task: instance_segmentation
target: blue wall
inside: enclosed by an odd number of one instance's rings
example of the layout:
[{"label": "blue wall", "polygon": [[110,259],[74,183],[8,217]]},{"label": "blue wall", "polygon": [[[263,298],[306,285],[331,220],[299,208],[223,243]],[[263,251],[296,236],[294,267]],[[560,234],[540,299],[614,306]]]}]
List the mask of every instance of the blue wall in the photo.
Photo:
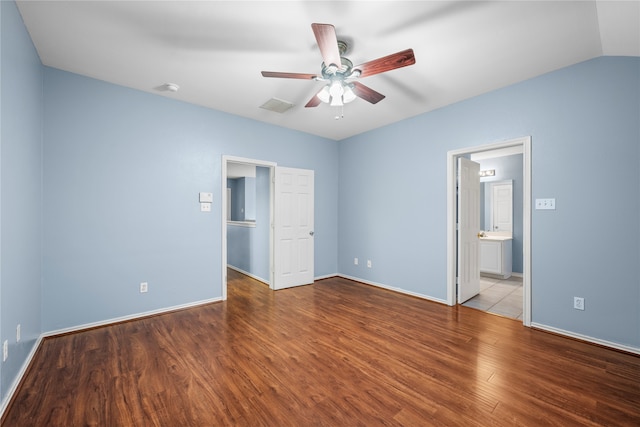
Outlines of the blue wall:
[{"label": "blue wall", "polygon": [[231,189],[231,220],[236,221],[255,220],[256,212],[256,178],[252,177],[242,177],[238,178],[227,178],[227,188]]},{"label": "blue wall", "polygon": [[244,183],[244,220],[256,220],[256,178],[252,177],[243,177]]},{"label": "blue wall", "polygon": [[[222,154],[276,162],[280,165],[316,170],[316,244],[315,268],[318,275],[336,274],[337,270],[337,142],[261,123],[45,67],[44,223],[43,280],[43,327],[45,332],[197,301],[221,297],[221,166]],[[198,192],[214,192],[213,213],[203,213],[199,211]],[[149,292],[141,295],[137,289],[142,281],[149,282]]]},{"label": "blue wall", "polygon": [[[532,198],[556,198],[556,211],[532,211],[532,319],[534,323],[629,346],[640,347],[640,224],[640,58],[601,57],[342,141],[340,147],[339,242],[339,271],[343,274],[445,300],[447,292],[446,275],[446,153],[451,150],[471,147],[530,135],[532,139]],[[586,311],[573,310],[573,296],[584,296]],[[372,260],[374,268],[353,265],[353,257]],[[406,182],[418,183],[411,188]]]},{"label": "blue wall", "polygon": [[239,220],[239,207],[240,205],[238,201],[239,197],[238,196],[239,191],[238,190],[238,186],[239,182],[238,179],[231,179],[227,178],[227,188],[231,190],[231,203],[230,208],[231,220]]},{"label": "blue wall", "polygon": [[[0,117],[1,122],[0,145],[0,319],[1,342],[7,340],[9,344],[9,358],[1,364],[0,395],[3,400],[41,333],[41,273],[42,205],[42,97],[43,83],[42,66],[14,3],[2,1],[0,5],[0,92],[1,96]],[[17,324],[21,324],[21,340],[17,343],[16,330]]]}]

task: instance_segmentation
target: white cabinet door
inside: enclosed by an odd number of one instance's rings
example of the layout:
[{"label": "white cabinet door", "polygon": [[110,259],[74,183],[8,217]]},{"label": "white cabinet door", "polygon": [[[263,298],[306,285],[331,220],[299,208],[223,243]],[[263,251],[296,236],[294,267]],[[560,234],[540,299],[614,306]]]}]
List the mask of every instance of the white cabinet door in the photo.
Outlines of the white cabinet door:
[{"label": "white cabinet door", "polygon": [[512,240],[487,240],[481,239],[480,246],[480,272],[492,275],[505,279],[512,275]]},{"label": "white cabinet door", "polygon": [[500,274],[502,270],[502,243],[498,241],[485,240],[481,240],[480,245],[481,260],[480,263],[480,271],[484,273]]}]

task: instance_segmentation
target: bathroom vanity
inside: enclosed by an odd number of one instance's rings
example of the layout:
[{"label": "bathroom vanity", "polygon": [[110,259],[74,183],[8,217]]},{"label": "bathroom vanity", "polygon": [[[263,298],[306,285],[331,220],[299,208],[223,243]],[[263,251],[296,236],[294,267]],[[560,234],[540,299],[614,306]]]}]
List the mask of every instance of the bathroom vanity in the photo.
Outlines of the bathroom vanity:
[{"label": "bathroom vanity", "polygon": [[509,278],[512,274],[512,236],[492,235],[494,233],[487,233],[485,237],[480,237],[480,273],[485,276],[496,277],[503,279]]}]

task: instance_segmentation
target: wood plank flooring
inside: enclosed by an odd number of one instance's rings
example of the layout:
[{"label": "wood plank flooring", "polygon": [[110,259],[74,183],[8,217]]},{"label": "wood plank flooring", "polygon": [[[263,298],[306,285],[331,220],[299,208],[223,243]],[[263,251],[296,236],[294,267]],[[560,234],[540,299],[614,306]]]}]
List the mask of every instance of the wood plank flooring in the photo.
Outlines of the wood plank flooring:
[{"label": "wood plank flooring", "polygon": [[48,339],[44,341],[3,420],[2,426],[363,426],[508,426],[577,425],[640,426],[640,357],[525,328],[520,322],[464,307],[449,307],[338,278],[326,279],[307,286],[272,292],[264,285],[230,270],[227,301]]}]

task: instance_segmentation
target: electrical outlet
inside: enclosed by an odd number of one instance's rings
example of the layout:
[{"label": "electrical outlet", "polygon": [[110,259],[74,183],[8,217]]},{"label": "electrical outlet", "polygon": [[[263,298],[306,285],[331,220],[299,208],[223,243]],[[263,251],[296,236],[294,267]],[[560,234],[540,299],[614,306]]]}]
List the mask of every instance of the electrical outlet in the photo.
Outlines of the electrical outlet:
[{"label": "electrical outlet", "polygon": [[585,310],[584,299],[585,298],[579,297],[574,297],[574,309],[581,310]]},{"label": "electrical outlet", "polygon": [[370,268],[372,267],[372,263],[371,260],[367,260],[367,267]]},{"label": "electrical outlet", "polygon": [[21,338],[21,326],[19,323],[16,328],[16,342],[20,342]]},{"label": "electrical outlet", "polygon": [[140,285],[140,293],[146,293],[148,290],[148,283],[146,282],[141,282]]},{"label": "electrical outlet", "polygon": [[8,340],[5,340],[3,343],[3,362],[5,362],[7,360],[8,356]]},{"label": "electrical outlet", "polygon": [[354,260],[354,265],[358,265],[359,263],[359,261],[357,257],[355,257]]}]

